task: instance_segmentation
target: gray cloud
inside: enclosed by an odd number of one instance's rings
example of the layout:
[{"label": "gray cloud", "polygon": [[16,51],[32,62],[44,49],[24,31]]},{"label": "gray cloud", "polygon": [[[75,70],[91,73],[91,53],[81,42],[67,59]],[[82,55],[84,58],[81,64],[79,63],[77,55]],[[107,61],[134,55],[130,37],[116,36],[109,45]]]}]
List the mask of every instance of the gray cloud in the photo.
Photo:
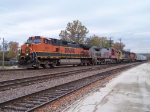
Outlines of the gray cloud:
[{"label": "gray cloud", "polygon": [[66,28],[68,22],[72,22],[74,20],[79,20],[89,29],[89,33],[87,37],[91,36],[95,34],[99,36],[113,37],[114,41],[118,41],[119,38],[122,38],[122,42],[126,44],[126,48],[136,52],[150,52],[150,32],[149,34],[150,28],[150,21],[149,23],[150,15],[150,1],[148,0],[140,1],[142,0],[131,0],[133,1],[127,0],[123,1],[117,0],[110,1],[106,0],[106,1],[93,0],[89,1],[83,0],[82,1],[76,0],[71,0],[73,1],[68,0],[62,1],[63,0],[52,1],[42,0],[44,1],[38,0],[34,0],[30,1],[30,0],[23,1],[13,0],[14,1],[6,0],[4,1],[0,0],[0,25],[1,23],[0,29],[1,33],[0,37],[4,37],[6,40],[10,40],[17,41],[21,44],[26,41],[26,39],[30,36],[36,35],[40,35],[48,37],[59,38],[60,31]]}]

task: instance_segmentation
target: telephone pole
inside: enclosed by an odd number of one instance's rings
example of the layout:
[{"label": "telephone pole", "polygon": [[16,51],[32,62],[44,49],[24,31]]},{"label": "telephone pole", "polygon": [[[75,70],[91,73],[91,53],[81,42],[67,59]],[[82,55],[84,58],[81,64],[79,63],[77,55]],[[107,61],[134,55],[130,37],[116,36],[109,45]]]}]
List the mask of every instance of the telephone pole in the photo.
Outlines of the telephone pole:
[{"label": "telephone pole", "polygon": [[117,40],[120,40],[120,51],[121,49],[121,38]]},{"label": "telephone pole", "polygon": [[[3,53],[2,58],[2,65],[4,70],[4,37],[3,39],[3,51],[2,55]],[[1,38],[0,37],[0,39],[1,39]]]},{"label": "telephone pole", "polygon": [[78,45],[79,43],[79,36],[80,34],[78,32]]},{"label": "telephone pole", "polygon": [[3,39],[3,70],[4,68],[4,37]]},{"label": "telephone pole", "polygon": [[110,37],[110,44],[109,42],[110,46],[111,48],[111,38],[112,38],[114,37]]}]

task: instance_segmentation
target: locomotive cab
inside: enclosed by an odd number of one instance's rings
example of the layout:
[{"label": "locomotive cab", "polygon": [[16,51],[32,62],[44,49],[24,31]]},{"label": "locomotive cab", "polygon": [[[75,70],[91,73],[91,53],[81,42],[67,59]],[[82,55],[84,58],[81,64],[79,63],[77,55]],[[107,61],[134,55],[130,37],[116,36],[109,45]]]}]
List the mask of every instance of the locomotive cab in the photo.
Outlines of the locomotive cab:
[{"label": "locomotive cab", "polygon": [[36,37],[29,37],[26,43],[24,43],[21,47],[21,52],[18,58],[19,62],[18,64],[20,64],[17,66],[25,68],[30,68],[31,66],[35,66],[38,60],[37,53],[38,47],[41,46],[39,45],[43,43],[43,38],[39,36],[34,36]]}]

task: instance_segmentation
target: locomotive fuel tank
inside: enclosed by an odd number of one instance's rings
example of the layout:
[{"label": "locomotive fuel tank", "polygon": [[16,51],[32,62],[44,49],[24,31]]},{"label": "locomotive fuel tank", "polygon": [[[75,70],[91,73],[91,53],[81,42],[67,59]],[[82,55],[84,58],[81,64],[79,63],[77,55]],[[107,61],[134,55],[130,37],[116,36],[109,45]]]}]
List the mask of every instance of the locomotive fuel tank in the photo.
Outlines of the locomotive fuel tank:
[{"label": "locomotive fuel tank", "polygon": [[59,61],[60,65],[77,65],[81,64],[81,59],[60,59],[60,63]]}]

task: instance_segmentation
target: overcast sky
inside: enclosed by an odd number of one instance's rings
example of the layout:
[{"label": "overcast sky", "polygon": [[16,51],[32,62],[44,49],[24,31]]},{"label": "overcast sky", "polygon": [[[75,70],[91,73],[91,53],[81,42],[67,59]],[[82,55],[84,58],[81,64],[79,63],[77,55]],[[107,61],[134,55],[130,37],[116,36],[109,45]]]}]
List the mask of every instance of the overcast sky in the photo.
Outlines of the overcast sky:
[{"label": "overcast sky", "polygon": [[[8,41],[17,41],[21,45],[26,41],[28,37],[33,36],[44,36],[59,39],[59,35],[60,31],[66,28],[68,22],[73,22],[73,20],[79,20],[89,31],[87,37],[93,36],[94,34],[99,36],[114,37],[112,38],[115,42],[119,42],[120,37],[125,44],[127,49],[131,49],[132,52],[141,53],[150,53],[150,0],[0,0],[0,37]],[[0,42],[2,42],[1,38]]]}]

